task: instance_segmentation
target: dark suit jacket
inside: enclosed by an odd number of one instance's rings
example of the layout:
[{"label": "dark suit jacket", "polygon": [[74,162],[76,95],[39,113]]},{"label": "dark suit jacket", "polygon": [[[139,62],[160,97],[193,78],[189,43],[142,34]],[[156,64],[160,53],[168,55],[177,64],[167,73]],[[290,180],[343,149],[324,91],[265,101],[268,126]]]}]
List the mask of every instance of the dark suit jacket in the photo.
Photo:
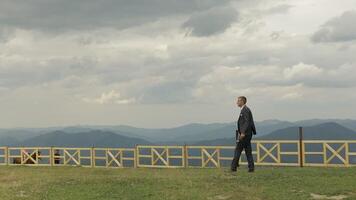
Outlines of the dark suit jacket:
[{"label": "dark suit jacket", "polygon": [[236,134],[236,138],[238,138],[238,136],[237,134],[245,133],[247,137],[252,137],[252,134],[256,135],[256,130],[254,122],[252,113],[250,109],[245,105],[241,111],[240,115],[238,119],[237,124],[238,129]]}]

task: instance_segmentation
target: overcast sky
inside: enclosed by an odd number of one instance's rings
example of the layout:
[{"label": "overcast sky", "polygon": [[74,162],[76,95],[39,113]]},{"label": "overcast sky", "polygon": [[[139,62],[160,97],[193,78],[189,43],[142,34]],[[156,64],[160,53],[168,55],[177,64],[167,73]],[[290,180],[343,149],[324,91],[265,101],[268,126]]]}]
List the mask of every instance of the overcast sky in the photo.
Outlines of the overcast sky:
[{"label": "overcast sky", "polygon": [[75,125],[123,124],[141,127],[172,127],[189,123],[231,122],[237,119],[238,108],[235,103],[237,96],[245,95],[257,121],[268,119],[293,120],[316,118],[356,118],[356,0],[272,0],[236,0],[102,0],[0,0],[0,127],[37,127]]}]

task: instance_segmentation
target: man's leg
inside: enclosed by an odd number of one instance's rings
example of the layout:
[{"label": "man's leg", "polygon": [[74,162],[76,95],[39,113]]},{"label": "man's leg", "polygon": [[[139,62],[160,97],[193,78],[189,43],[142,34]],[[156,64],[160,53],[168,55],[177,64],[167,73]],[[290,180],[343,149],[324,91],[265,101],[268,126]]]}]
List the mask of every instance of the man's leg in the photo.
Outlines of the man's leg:
[{"label": "man's leg", "polygon": [[251,142],[250,140],[246,142],[245,151],[248,163],[248,166],[249,170],[254,170],[254,162],[252,152],[252,147]]},{"label": "man's leg", "polygon": [[231,164],[231,170],[236,171],[237,167],[239,166],[239,162],[242,150],[243,150],[243,146],[241,141],[239,141],[236,146],[234,153],[234,157]]}]

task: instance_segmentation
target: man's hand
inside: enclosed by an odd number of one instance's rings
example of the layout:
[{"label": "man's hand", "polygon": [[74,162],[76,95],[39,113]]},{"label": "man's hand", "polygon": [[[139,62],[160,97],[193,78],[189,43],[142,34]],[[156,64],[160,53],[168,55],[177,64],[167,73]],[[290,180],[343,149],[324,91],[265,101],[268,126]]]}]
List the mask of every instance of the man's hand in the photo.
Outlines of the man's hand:
[{"label": "man's hand", "polygon": [[240,140],[241,140],[245,137],[245,133],[241,133],[239,139]]}]

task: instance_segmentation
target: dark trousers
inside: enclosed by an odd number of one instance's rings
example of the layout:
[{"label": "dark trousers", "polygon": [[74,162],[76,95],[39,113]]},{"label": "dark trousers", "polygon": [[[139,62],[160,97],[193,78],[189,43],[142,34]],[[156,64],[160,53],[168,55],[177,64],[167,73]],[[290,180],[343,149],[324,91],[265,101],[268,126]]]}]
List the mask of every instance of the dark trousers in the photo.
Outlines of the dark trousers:
[{"label": "dark trousers", "polygon": [[245,150],[245,153],[247,158],[248,164],[248,168],[250,169],[254,169],[254,162],[252,152],[251,140],[251,136],[247,135],[245,137],[237,143],[234,154],[234,157],[231,164],[231,169],[234,170],[239,166],[239,162],[241,154],[242,151]]}]

